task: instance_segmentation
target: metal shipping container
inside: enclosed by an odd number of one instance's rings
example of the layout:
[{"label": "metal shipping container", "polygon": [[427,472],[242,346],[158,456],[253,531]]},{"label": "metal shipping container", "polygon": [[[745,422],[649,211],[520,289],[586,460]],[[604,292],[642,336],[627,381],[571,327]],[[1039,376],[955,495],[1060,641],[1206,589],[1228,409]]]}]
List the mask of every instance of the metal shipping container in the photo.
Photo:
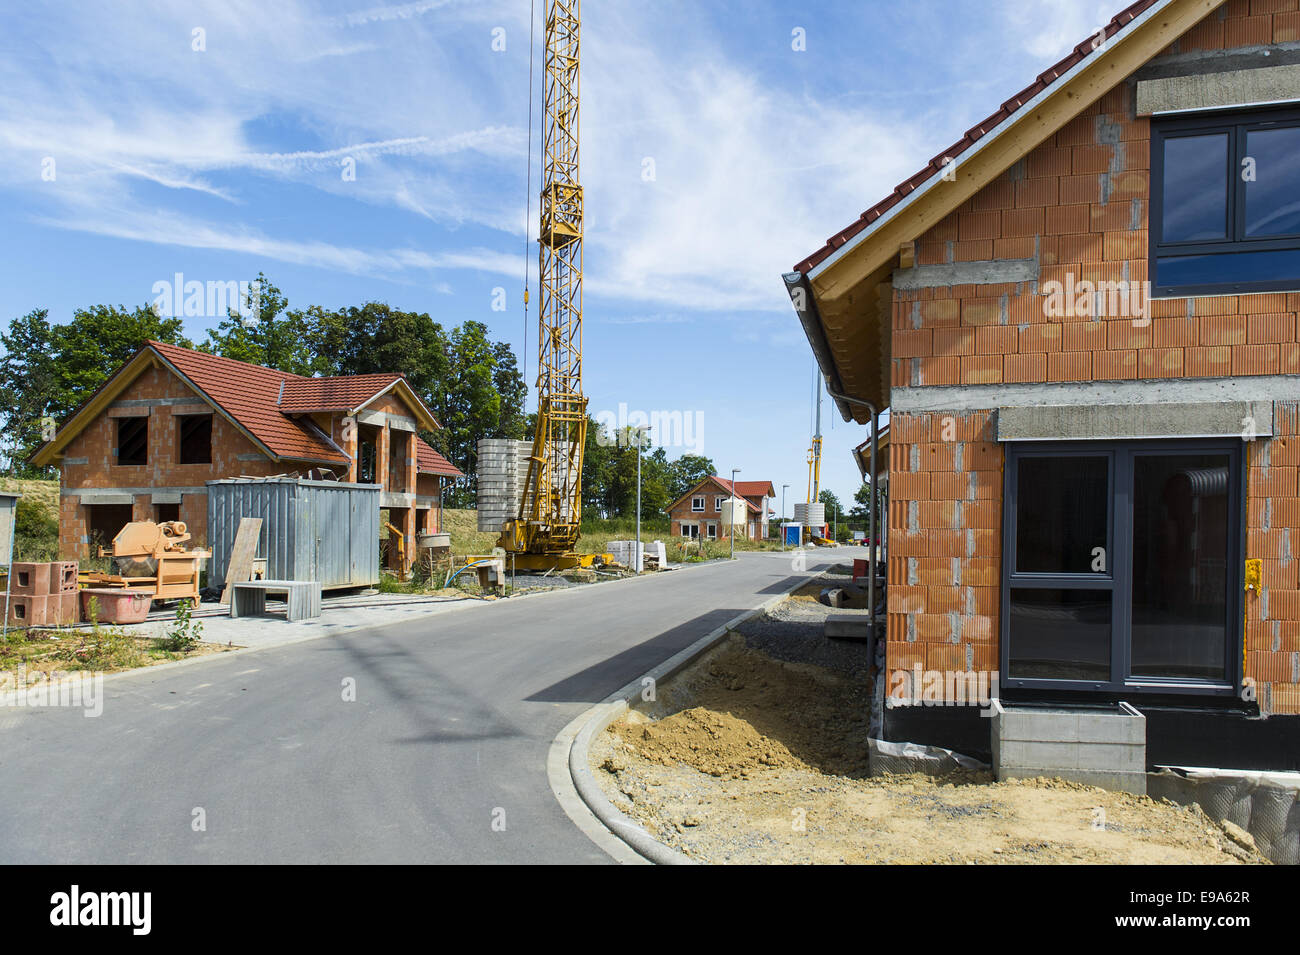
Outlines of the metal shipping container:
[{"label": "metal shipping container", "polygon": [[272,579],[320,582],[323,590],[375,586],[379,581],[379,538],[381,487],[376,484],[353,484],[287,478],[229,479],[208,482],[208,543],[213,555],[209,566],[209,587],[223,583],[241,517],[261,517],[263,521],[256,556],[267,559],[267,576]]}]

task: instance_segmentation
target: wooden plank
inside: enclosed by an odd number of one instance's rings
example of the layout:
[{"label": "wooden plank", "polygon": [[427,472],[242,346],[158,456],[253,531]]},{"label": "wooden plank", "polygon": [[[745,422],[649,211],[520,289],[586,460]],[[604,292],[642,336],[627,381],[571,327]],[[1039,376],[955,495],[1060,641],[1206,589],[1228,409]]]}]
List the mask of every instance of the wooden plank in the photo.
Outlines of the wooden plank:
[{"label": "wooden plank", "polygon": [[232,549],[223,591],[220,600],[222,604],[230,605],[233,584],[246,582],[252,579],[253,566],[261,527],[263,522],[261,518],[246,518],[241,519]]}]

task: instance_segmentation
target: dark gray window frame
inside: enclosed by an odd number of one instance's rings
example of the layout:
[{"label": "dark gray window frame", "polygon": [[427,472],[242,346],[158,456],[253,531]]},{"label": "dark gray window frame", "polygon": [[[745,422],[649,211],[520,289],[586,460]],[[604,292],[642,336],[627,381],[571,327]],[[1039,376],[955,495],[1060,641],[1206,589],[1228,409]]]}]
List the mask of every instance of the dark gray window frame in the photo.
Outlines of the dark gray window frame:
[{"label": "dark gray window frame", "polygon": [[[1008,442],[1004,475],[1002,562],[999,633],[1000,687],[1007,689],[1042,690],[1068,692],[1088,691],[1133,697],[1183,695],[1235,698],[1241,683],[1244,631],[1243,572],[1245,557],[1246,504],[1243,442],[1238,439],[1169,439],[1155,440],[1067,442]],[[1181,453],[1229,453],[1229,511],[1236,519],[1230,522],[1228,544],[1230,563],[1226,597],[1225,681],[1178,678],[1131,677],[1132,539],[1133,462],[1136,455]],[[1019,459],[1034,456],[1100,456],[1110,457],[1107,571],[1085,574],[1016,572],[1016,550]],[[1106,590],[1112,594],[1110,680],[1015,679],[1010,676],[1010,592],[1012,587],[1029,589]]]},{"label": "dark gray window frame", "polygon": [[[1162,257],[1300,249],[1300,235],[1245,239],[1245,184],[1241,178],[1242,162],[1246,155],[1246,133],[1252,130],[1300,126],[1300,109],[1263,108],[1217,112],[1152,120],[1149,198],[1148,266],[1153,298],[1300,290],[1300,276],[1272,281],[1169,285],[1160,283],[1157,262]],[[1164,140],[1181,136],[1217,133],[1228,133],[1229,143],[1224,184],[1228,199],[1227,222],[1228,239],[1219,241],[1163,242]]]}]

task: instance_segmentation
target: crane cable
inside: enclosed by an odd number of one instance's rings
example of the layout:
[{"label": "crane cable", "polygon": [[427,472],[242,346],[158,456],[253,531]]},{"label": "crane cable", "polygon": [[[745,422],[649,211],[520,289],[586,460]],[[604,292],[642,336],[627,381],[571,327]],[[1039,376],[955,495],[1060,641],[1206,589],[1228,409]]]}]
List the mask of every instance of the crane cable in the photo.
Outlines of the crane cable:
[{"label": "crane cable", "polygon": [[[528,317],[530,262],[530,244],[529,239],[531,207],[531,155],[534,105],[533,98],[535,39],[535,8],[536,0],[530,0],[528,126],[528,137],[526,147],[526,187],[525,210],[525,264],[523,302],[523,346],[521,352],[521,360],[526,362],[528,353]],[[525,391],[523,410],[526,414],[528,399]]]}]

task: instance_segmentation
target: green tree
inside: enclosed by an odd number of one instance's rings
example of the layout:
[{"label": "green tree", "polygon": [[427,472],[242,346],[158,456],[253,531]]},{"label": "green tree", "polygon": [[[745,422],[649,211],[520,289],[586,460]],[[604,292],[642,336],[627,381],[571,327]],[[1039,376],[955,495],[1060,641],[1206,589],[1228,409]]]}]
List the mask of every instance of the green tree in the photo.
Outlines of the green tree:
[{"label": "green tree", "polygon": [[705,478],[717,474],[716,466],[711,458],[691,453],[685,453],[669,464],[666,479],[670,503],[684,495]]},{"label": "green tree", "polygon": [[310,375],[315,369],[315,357],[310,340],[308,318],[303,312],[288,312],[288,303],[278,287],[271,283],[260,271],[254,285],[257,291],[255,299],[256,307],[248,314],[231,307],[216,329],[207,331],[208,340],[199,346],[200,350],[232,359],[260,365],[293,374]]},{"label": "green tree", "polygon": [[843,516],[843,508],[837,496],[829,490],[824,489],[819,492],[818,499],[825,507],[825,511],[827,523],[831,523],[836,515]]},{"label": "green tree", "polygon": [[26,458],[37,449],[48,432],[41,422],[55,402],[57,381],[52,352],[53,333],[48,318],[48,311],[40,308],[10,322],[8,333],[0,333],[0,347],[5,351],[0,363],[0,452],[6,471],[27,473]]}]

